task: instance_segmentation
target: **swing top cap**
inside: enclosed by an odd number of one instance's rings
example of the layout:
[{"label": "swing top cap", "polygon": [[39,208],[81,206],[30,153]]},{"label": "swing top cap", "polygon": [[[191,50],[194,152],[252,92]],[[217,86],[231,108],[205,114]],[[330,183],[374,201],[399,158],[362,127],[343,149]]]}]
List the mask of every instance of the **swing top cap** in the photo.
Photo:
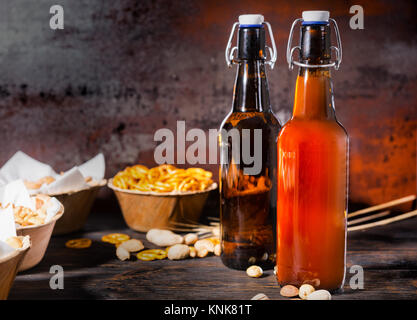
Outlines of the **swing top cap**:
[{"label": "swing top cap", "polygon": [[322,11],[314,10],[312,11],[303,11],[302,14],[303,23],[313,24],[314,23],[328,23],[329,21],[330,15],[329,11]]},{"label": "swing top cap", "polygon": [[240,15],[239,18],[239,24],[242,26],[259,26],[263,24],[264,20],[264,16],[260,14],[247,14],[243,15]]}]

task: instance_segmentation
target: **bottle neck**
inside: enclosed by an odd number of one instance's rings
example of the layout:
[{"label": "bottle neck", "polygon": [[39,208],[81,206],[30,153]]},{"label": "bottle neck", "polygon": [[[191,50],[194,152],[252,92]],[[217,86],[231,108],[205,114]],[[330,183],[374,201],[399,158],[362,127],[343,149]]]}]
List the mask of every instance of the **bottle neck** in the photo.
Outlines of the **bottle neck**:
[{"label": "bottle neck", "polygon": [[295,94],[293,117],[295,118],[314,119],[331,119],[335,118],[333,92],[333,87],[329,68],[301,68],[297,78]]},{"label": "bottle neck", "polygon": [[[321,119],[330,119],[335,117],[334,107],[333,90],[330,71],[330,68],[311,68],[301,67],[297,79],[295,95],[293,117],[298,118]],[[303,63],[314,65],[328,64],[330,60],[330,25],[316,24],[311,25],[303,25],[301,28],[301,59]]]},{"label": "bottle neck", "polygon": [[238,51],[237,56],[238,68],[235,83],[233,97],[233,112],[251,112],[255,111],[262,112],[270,109],[270,105],[267,80],[265,70],[265,32],[264,28],[261,24],[259,27],[240,27],[238,31]]},{"label": "bottle neck", "polygon": [[244,60],[239,62],[234,88],[233,99],[233,112],[248,112],[252,111],[261,112],[270,110],[270,105],[268,85],[265,70],[265,65],[263,60]]}]

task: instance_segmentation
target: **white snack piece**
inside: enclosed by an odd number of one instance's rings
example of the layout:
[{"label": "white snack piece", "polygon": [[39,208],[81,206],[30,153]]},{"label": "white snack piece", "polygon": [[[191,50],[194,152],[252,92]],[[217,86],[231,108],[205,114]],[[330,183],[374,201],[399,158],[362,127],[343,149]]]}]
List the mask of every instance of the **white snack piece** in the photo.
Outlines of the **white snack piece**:
[{"label": "white snack piece", "polygon": [[188,258],[190,254],[190,250],[189,246],[182,244],[178,244],[171,246],[168,250],[167,255],[168,259],[173,260],[180,260]]},{"label": "white snack piece", "polygon": [[270,298],[264,294],[262,293],[258,293],[258,294],[251,298],[251,300],[270,300]]},{"label": "white snack piece", "polygon": [[253,266],[248,267],[246,271],[246,272],[249,277],[258,278],[262,276],[263,275],[263,271],[262,268],[256,265],[251,265]]},{"label": "white snack piece", "polygon": [[188,245],[192,245],[195,244],[195,243],[198,239],[198,235],[194,233],[189,233],[184,236],[184,243]]},{"label": "white snack piece", "polygon": [[203,240],[198,240],[194,245],[194,246],[197,251],[197,252],[205,249],[209,252],[211,253],[214,252],[214,246],[213,242],[207,239],[201,239]]},{"label": "white snack piece", "polygon": [[299,289],[299,297],[304,300],[307,299],[308,295],[309,295],[316,290],[315,289],[312,285],[308,284],[303,284]]},{"label": "white snack piece", "polygon": [[124,247],[120,246],[116,249],[116,254],[119,259],[119,260],[123,261],[129,259],[130,257],[130,253]]},{"label": "white snack piece", "polygon": [[307,296],[307,300],[331,300],[331,293],[326,290],[318,290],[311,293]]},{"label": "white snack piece", "polygon": [[180,244],[183,243],[183,237],[177,234],[176,234],[169,230],[157,229],[152,229],[148,231],[146,235],[146,239],[152,243],[158,246],[172,246],[176,244]]},{"label": "white snack piece", "polygon": [[129,252],[136,252],[140,251],[145,248],[144,247],[143,243],[140,240],[136,239],[132,239],[122,242],[119,247],[123,247],[125,249]]}]

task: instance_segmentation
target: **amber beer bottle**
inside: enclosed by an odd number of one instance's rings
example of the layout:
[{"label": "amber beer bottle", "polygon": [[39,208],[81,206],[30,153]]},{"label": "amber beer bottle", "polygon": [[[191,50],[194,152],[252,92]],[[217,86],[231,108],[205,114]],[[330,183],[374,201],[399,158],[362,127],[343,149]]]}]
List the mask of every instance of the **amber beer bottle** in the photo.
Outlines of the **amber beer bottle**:
[{"label": "amber beer bottle", "polygon": [[[292,119],[285,124],[278,137],[278,169],[277,246],[277,278],[281,285],[287,284],[300,285],[306,282],[310,282],[317,287],[335,291],[343,286],[345,274],[346,227],[348,154],[348,137],[345,129],[336,119],[334,105],[332,84],[330,72],[331,67],[338,67],[341,61],[341,44],[336,22],[329,18],[329,11],[305,11],[301,20],[300,62],[292,61],[291,39],[296,19],[291,30],[287,54],[290,65],[296,64],[300,67],[296,84],[294,107]],[[336,62],[331,62],[331,34],[330,21],[334,25],[338,42]]]},{"label": "amber beer bottle", "polygon": [[[221,258],[224,264],[228,267],[236,269],[245,269],[251,265],[255,264],[267,269],[275,266],[276,238],[275,232],[276,202],[276,139],[281,126],[271,110],[265,67],[266,62],[273,67],[276,57],[276,50],[270,25],[263,21],[263,15],[244,15],[239,17],[239,23],[235,23],[226,51],[226,59],[229,65],[236,63],[238,67],[234,88],[232,110],[222,123],[219,138],[221,161],[219,177],[220,182],[221,242],[222,249]],[[269,30],[273,49],[270,50],[271,60],[266,61],[265,50],[265,25]],[[229,51],[235,28],[238,27],[238,46],[233,48],[230,56]],[[254,159],[254,163],[245,163],[245,150],[250,152]],[[233,54],[237,49],[237,57],[233,59]]]}]

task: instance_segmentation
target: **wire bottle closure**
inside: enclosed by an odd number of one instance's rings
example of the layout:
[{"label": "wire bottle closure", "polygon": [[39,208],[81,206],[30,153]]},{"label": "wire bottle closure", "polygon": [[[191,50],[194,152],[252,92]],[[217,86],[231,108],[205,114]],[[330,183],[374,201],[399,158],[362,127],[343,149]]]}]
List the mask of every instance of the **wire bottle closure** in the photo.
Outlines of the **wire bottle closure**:
[{"label": "wire bottle closure", "polygon": [[[232,47],[232,42],[236,29],[237,26],[239,26],[239,22],[235,22],[233,25],[229,38],[225,52],[225,59],[228,66],[229,67],[233,66],[231,65],[237,63],[235,58],[234,57],[234,53],[238,50],[237,46]],[[269,65],[272,70],[277,59],[277,54],[276,47],[271,26],[268,22],[263,22],[262,24],[267,26],[271,41],[272,48],[268,46],[265,47],[269,49],[270,60],[266,61],[264,62]]]},{"label": "wire bottle closure", "polygon": [[298,61],[293,60],[293,55],[294,51],[298,50],[301,55],[301,46],[296,46],[291,49],[294,29],[298,22],[302,22],[304,20],[298,17],[293,23],[290,32],[287,47],[287,52],[286,56],[290,71],[294,68],[294,65],[307,68],[324,68],[333,67],[338,70],[342,61],[342,46],[340,36],[339,29],[335,20],[331,18],[328,19],[333,25],[336,35],[337,47],[331,46],[330,48],[334,50],[336,54],[336,60],[327,64],[314,65],[302,63]]}]

